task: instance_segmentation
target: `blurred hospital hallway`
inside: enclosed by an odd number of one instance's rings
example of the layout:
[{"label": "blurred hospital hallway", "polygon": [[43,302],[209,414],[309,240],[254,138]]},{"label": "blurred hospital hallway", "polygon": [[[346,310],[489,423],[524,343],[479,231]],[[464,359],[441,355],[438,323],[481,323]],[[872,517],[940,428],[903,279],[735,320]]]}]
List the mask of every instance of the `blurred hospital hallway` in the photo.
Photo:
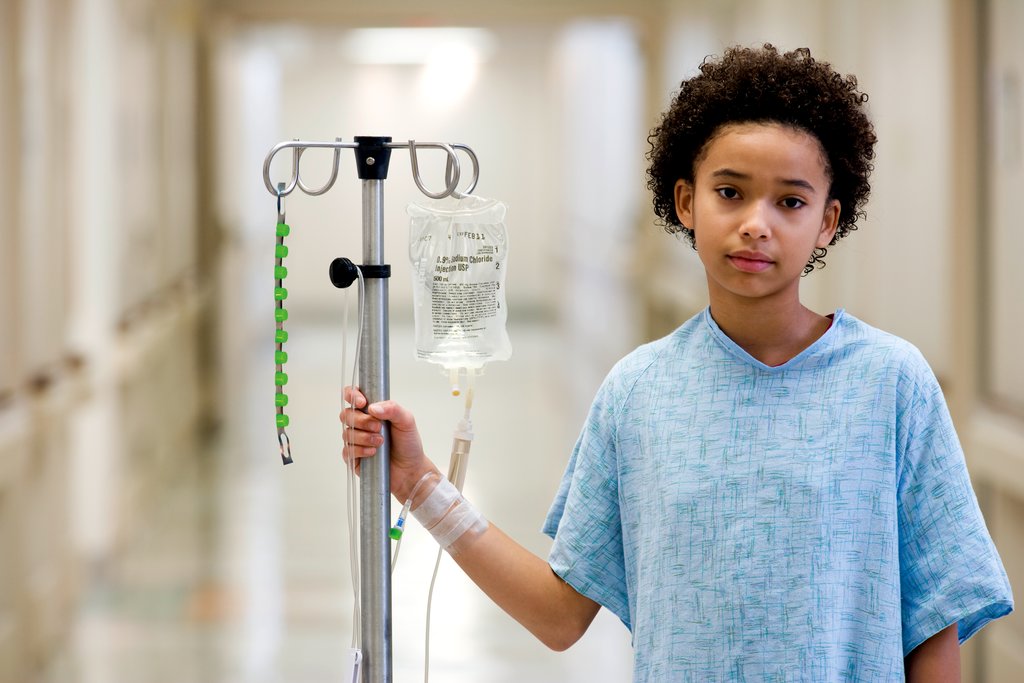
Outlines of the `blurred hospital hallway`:
[{"label": "blurred hospital hallway", "polygon": [[[289,364],[294,464],[282,468],[273,431],[246,427],[272,421],[266,390],[267,339],[251,339],[235,348],[230,404],[236,428],[216,439],[194,458],[190,453],[142,512],[138,531],[86,590],[69,627],[68,639],[39,681],[125,682],[340,681],[351,635],[352,589],[349,576],[344,466],[339,456],[338,395],[341,356],[339,320],[292,325]],[[560,360],[551,325],[527,321],[511,324],[514,359],[491,365],[479,380],[474,422],[476,437],[465,489],[492,521],[542,556],[551,543],[538,532],[574,439],[559,386],[551,381]],[[445,555],[435,592],[431,628],[431,681],[480,682],[630,680],[631,658],[628,632],[616,617],[604,611],[581,643],[566,653],[552,653],[490,602]],[[422,681],[426,596],[438,546],[410,519],[394,577],[393,609],[395,681]],[[449,395],[443,373],[413,359],[412,327],[405,323],[392,329],[392,396],[416,408],[427,448],[444,468],[452,430],[462,411],[462,401]]]},{"label": "blurred hospital hallway", "polygon": [[[341,154],[337,183],[322,196],[288,195],[289,431],[296,463],[282,468],[273,424],[275,198],[264,185],[263,162],[274,144],[293,139],[324,141],[368,135],[470,145],[480,160],[479,195],[507,203],[510,250],[507,289],[512,359],[490,364],[478,382],[467,495],[485,516],[542,557],[551,543],[539,531],[594,392],[614,362],[637,345],[669,332],[707,305],[704,272],[693,250],[655,225],[645,178],[647,136],[680,81],[730,44],[806,47],[844,73],[856,73],[879,137],[867,217],[800,286],[804,303],[821,313],[841,308],[920,347],[946,392],[985,516],[1015,589],[1024,586],[1024,355],[1024,269],[1019,268],[1019,199],[1024,193],[1024,5],[1020,0],[532,0],[512,3],[403,0],[0,0],[0,239],[7,257],[0,284],[0,683],[316,683],[340,680],[353,629],[339,396],[345,298],[355,318],[355,292],[330,286],[327,264],[338,255],[361,260],[361,190],[348,149]],[[632,670],[629,632],[607,610],[569,652],[550,652],[478,592],[446,556],[436,588],[431,633],[431,680],[448,683],[628,681]],[[391,395],[414,410],[428,451],[443,469],[461,408],[438,367],[415,360],[407,205],[420,200],[407,150],[394,150],[384,196],[385,260],[390,263]],[[437,545],[411,521],[393,582],[394,680],[405,683],[422,678],[426,597]],[[963,648],[965,682],[1024,681],[1024,620],[1018,612],[991,625]],[[303,183],[315,190],[331,176],[332,154],[312,149],[301,156]],[[418,161],[428,190],[444,184],[444,155],[424,149]],[[268,171],[274,183],[290,179],[291,157],[282,153]]]}]

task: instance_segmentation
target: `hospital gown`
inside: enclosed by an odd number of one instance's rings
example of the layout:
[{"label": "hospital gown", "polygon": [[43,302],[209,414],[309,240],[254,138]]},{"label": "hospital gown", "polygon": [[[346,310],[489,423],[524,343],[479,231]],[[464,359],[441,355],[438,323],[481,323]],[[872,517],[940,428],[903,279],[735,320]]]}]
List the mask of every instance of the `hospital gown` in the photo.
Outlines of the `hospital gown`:
[{"label": "hospital gown", "polygon": [[549,564],[573,588],[617,614],[632,632],[635,681],[902,681],[904,656],[923,641],[957,621],[961,643],[988,622],[1013,610],[1009,583],[980,512],[943,396],[927,363],[915,347],[838,310],[827,333],[781,367],[768,367],[747,354],[720,330],[707,309],[664,339],[640,347],[615,365],[596,396],[543,530],[554,538]]}]

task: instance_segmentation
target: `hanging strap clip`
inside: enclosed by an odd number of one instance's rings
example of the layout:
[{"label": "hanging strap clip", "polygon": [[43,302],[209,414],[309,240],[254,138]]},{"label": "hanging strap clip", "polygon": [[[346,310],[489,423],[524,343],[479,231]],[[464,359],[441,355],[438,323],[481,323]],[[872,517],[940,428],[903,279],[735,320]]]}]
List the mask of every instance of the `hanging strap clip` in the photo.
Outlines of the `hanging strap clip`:
[{"label": "hanging strap clip", "polygon": [[283,429],[278,429],[278,437],[281,456],[284,465],[292,464],[293,461],[291,453],[290,440],[286,433]]}]

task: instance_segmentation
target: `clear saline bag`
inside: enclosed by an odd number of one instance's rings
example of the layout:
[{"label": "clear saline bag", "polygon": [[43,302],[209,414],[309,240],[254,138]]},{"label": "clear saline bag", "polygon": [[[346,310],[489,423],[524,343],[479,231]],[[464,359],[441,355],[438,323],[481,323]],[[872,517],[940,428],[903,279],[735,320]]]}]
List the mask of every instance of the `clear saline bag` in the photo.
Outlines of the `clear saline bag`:
[{"label": "clear saline bag", "polygon": [[504,222],[506,207],[502,202],[467,195],[408,205],[410,224],[409,252],[413,279],[417,357],[452,370],[459,368],[476,369],[493,360],[507,360],[512,353],[506,326],[505,276],[507,268],[508,241]]}]

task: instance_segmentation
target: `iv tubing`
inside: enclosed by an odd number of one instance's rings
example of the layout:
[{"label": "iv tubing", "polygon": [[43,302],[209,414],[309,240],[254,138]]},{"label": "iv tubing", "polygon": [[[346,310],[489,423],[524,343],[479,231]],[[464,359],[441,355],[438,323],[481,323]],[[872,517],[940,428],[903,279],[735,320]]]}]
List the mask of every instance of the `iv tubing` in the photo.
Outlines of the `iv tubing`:
[{"label": "iv tubing", "polygon": [[[474,383],[475,371],[467,368],[467,389],[465,393],[465,414],[458,424],[453,437],[453,443],[450,458],[448,478],[461,494],[468,466],[469,451],[473,437],[472,424],[470,418],[474,396]],[[430,631],[432,604],[434,590],[444,549],[439,547],[428,592],[425,625],[424,669],[424,683],[429,683],[430,639]]]},{"label": "iv tubing", "polygon": [[[359,648],[361,641],[361,618],[360,569],[359,546],[356,540],[359,528],[359,490],[355,476],[355,458],[350,458],[346,465],[347,511],[350,557],[350,574],[354,593],[352,647]],[[361,271],[357,265],[356,270],[359,283],[358,298],[358,323],[351,381],[350,386],[356,387],[362,339],[362,330],[364,291],[364,279]],[[346,382],[345,371],[347,359],[348,306],[348,298],[346,295],[343,317],[342,352],[342,387]],[[345,438],[344,445],[350,447],[351,443]],[[342,407],[345,407],[344,395],[342,397]],[[347,437],[350,431],[346,429],[344,433]]]},{"label": "iv tubing", "polygon": [[403,506],[395,526],[392,529],[392,533],[398,530],[397,536],[392,536],[396,541],[391,568],[392,574],[396,566],[402,539],[404,536],[404,523],[406,519],[413,501],[420,488],[430,477],[430,472],[421,478],[413,488]]}]

